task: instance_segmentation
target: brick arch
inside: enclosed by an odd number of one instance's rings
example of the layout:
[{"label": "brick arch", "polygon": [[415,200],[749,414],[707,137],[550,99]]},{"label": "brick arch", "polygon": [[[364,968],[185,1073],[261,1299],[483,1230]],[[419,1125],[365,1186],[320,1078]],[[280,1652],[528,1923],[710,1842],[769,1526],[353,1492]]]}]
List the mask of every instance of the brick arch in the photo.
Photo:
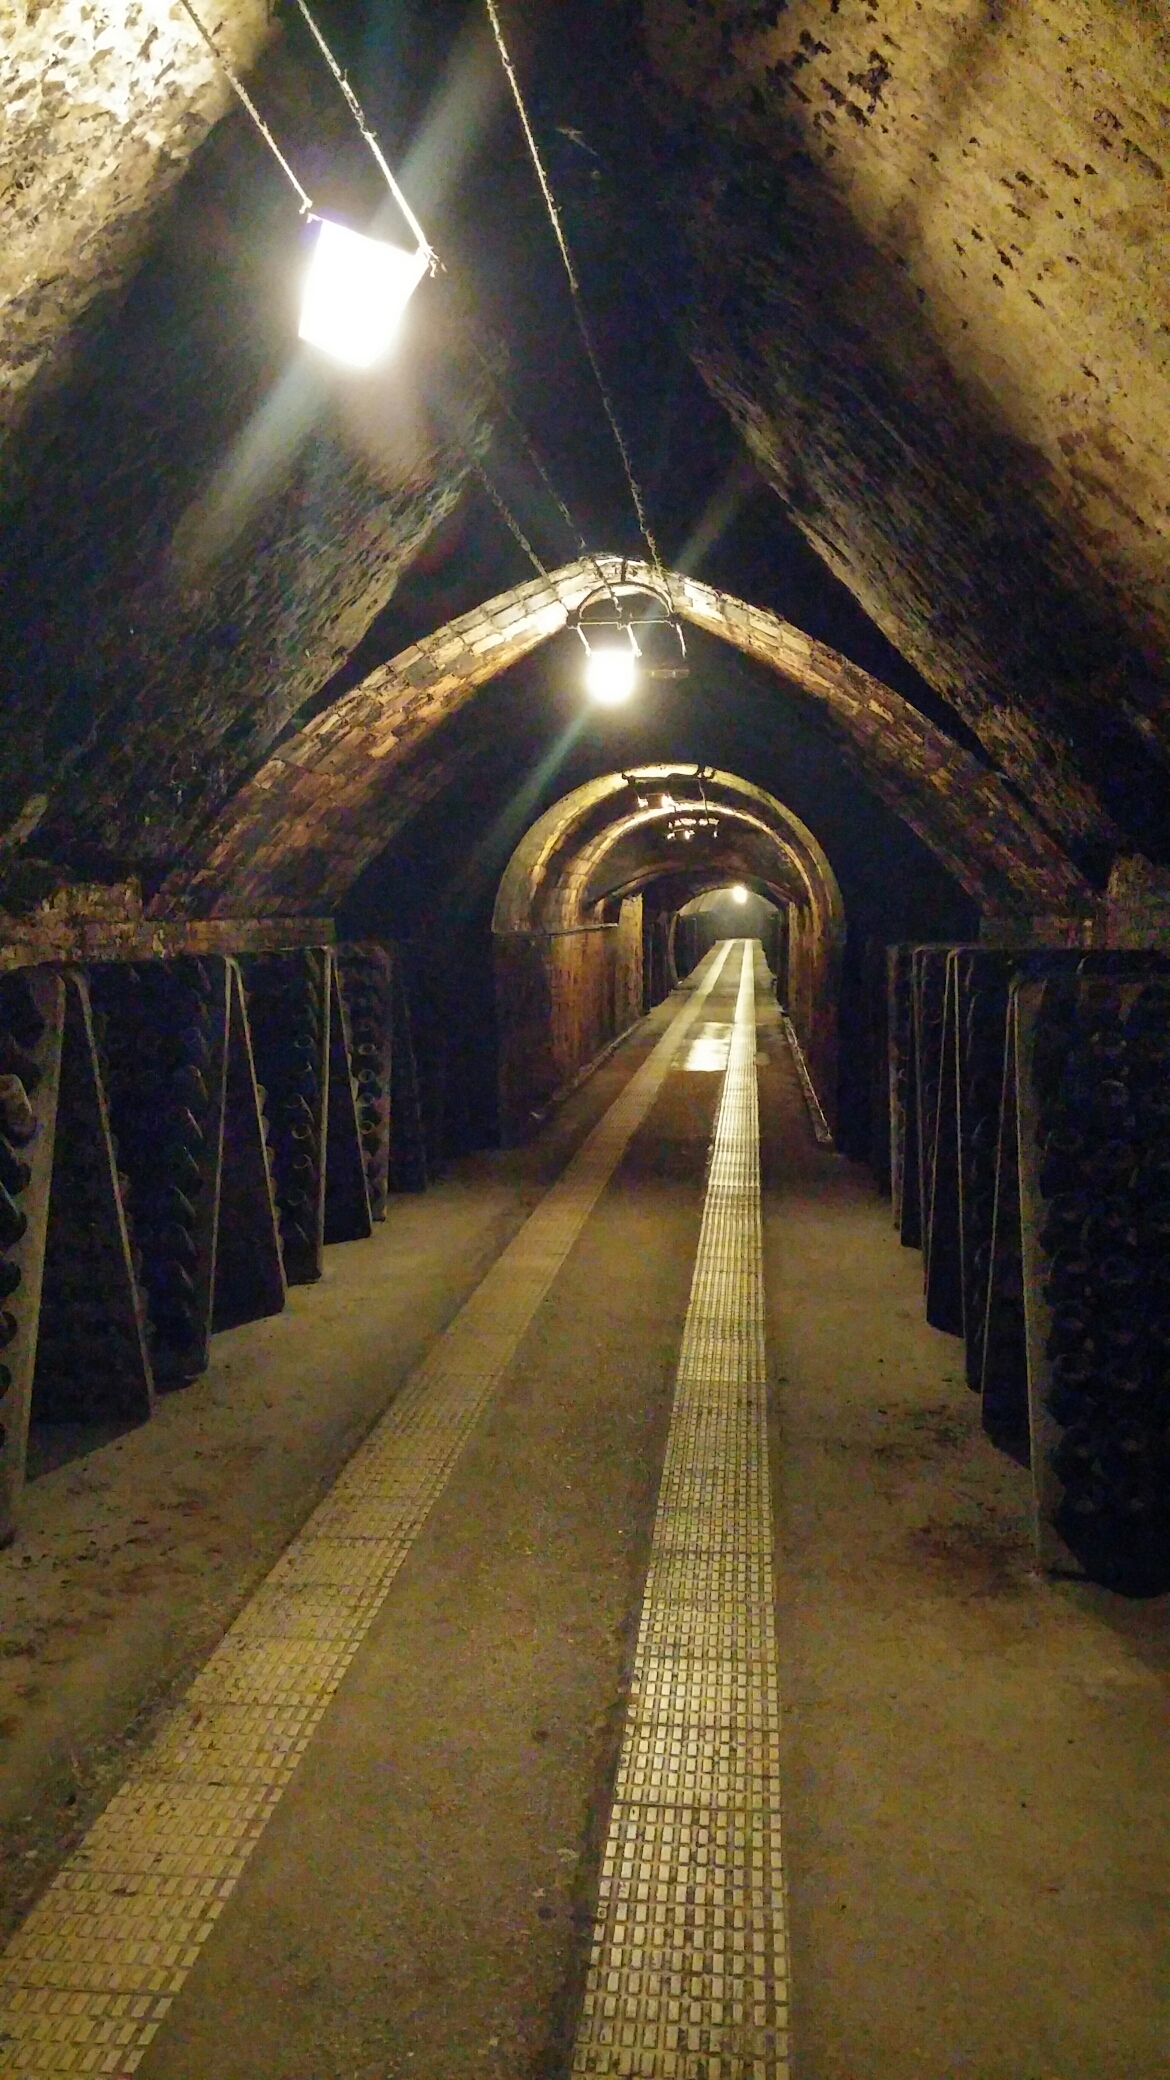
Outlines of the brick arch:
[{"label": "brick arch", "polygon": [[[780,899],[807,907],[819,936],[836,943],[843,934],[844,912],[839,885],[830,863],[814,834],[788,807],[765,790],[731,773],[696,766],[655,764],[612,773],[584,783],[550,807],[525,833],[509,861],[497,895],[492,926],[496,932],[550,928],[567,930],[586,921],[586,913],[603,891],[606,859],[628,838],[649,839],[678,812],[661,804],[664,793],[678,805],[703,800],[724,819],[763,840],[765,849],[755,871],[770,881]],[[663,861],[661,872],[675,871],[680,861]]]},{"label": "brick arch", "polygon": [[[221,812],[203,842],[200,858],[171,875],[152,905],[152,913],[222,916],[312,912],[333,908],[436,784],[419,755],[430,732],[472,698],[478,688],[555,635],[598,586],[598,569],[611,581],[654,586],[650,568],[608,557],[570,565],[510,590],[416,643],[329,706],[278,748]],[[890,688],[777,616],[675,573],[665,580],[678,615],[770,667],[809,703],[856,774],[912,829],[985,912],[1061,916],[1089,914],[1093,895],[1080,873],[1000,779]]]},{"label": "brick arch", "polygon": [[[743,877],[766,889],[789,913],[788,1005],[825,1110],[835,1112],[839,976],[845,917],[840,889],[829,860],[809,828],[776,797],[731,773],[688,765],[655,765],[610,774],[584,783],[552,805],[521,838],[502,877],[493,914],[502,1124],[506,1139],[517,1139],[557,1092],[567,1086],[649,1001],[644,994],[646,926],[641,897],[655,883],[705,871],[720,880]],[[716,811],[720,829],[693,847],[675,849],[663,835],[685,805]]]}]

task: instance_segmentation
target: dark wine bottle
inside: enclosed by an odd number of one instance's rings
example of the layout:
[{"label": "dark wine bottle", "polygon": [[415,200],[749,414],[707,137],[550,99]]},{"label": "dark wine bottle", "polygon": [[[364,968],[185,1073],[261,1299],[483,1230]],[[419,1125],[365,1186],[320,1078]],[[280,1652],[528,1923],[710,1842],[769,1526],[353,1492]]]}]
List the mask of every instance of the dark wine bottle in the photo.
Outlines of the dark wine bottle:
[{"label": "dark wine bottle", "polygon": [[1047,1343],[1047,1355],[1053,1359],[1067,1354],[1082,1360],[1092,1333],[1092,1313],[1084,1305],[1071,1302],[1055,1310],[1051,1318]]},{"label": "dark wine bottle", "polygon": [[197,1068],[189,1064],[176,1071],[171,1079],[171,1091],[197,1118],[205,1115],[209,1102],[209,1094],[203,1077]]},{"label": "dark wine bottle", "polygon": [[27,1229],[27,1218],[4,1186],[0,1183],[0,1249],[10,1249],[20,1241]]},{"label": "dark wine bottle", "polygon": [[1141,1266],[1134,1256],[1120,1251],[1113,1251],[1101,1258],[1094,1268],[1092,1281],[1096,1290],[1116,1305],[1121,1296],[1132,1294],[1140,1286],[1142,1275]]},{"label": "dark wine bottle", "polygon": [[179,1043],[182,1061],[193,1066],[202,1072],[207,1068],[210,1060],[210,1048],[207,1036],[199,1025],[191,1023],[184,1026],[179,1035]]},{"label": "dark wine bottle", "polygon": [[0,1073],[0,1131],[9,1142],[17,1147],[25,1147],[36,1133],[36,1118],[25,1087],[17,1075],[10,1073]]},{"label": "dark wine bottle", "polygon": [[154,1283],[160,1291],[170,1299],[186,1302],[195,1296],[195,1282],[186,1266],[170,1256],[163,1256],[156,1265]]},{"label": "dark wine bottle", "polygon": [[1080,1183],[1082,1167],[1087,1151],[1087,1143],[1083,1130],[1071,1125],[1065,1125],[1053,1129],[1043,1136],[1039,1182],[1042,1194],[1047,1198],[1078,1188]]},{"label": "dark wine bottle", "polygon": [[1091,1267],[1089,1258],[1077,1245],[1056,1251],[1048,1268],[1044,1286],[1045,1296],[1055,1310],[1068,1301],[1075,1302],[1083,1298],[1089,1283]]},{"label": "dark wine bottle", "polygon": [[196,1209],[190,1198],[175,1183],[171,1182],[164,1186],[159,1202],[169,1220],[177,1221],[180,1225],[190,1230],[194,1229],[198,1218]]},{"label": "dark wine bottle", "polygon": [[188,1226],[174,1219],[165,1222],[158,1232],[158,1246],[161,1254],[190,1266],[198,1263],[198,1245]]},{"label": "dark wine bottle", "polygon": [[1061,1248],[1075,1244],[1080,1238],[1086,1223],[1097,1203],[1089,1193],[1082,1190],[1068,1190],[1054,1193],[1050,1198],[1040,1233],[1041,1246],[1050,1254]]},{"label": "dark wine bottle", "polygon": [[199,1165],[187,1148],[181,1143],[170,1142],[164,1145],[162,1152],[163,1164],[175,1186],[188,1194],[198,1192],[202,1181],[202,1173]]},{"label": "dark wine bottle", "polygon": [[32,1052],[21,1046],[11,1032],[0,1026],[0,1072],[12,1075],[19,1079],[27,1093],[33,1094],[39,1086],[42,1074],[40,1066]]},{"label": "dark wine bottle", "polygon": [[193,1310],[190,1307],[169,1299],[164,1312],[160,1311],[156,1324],[160,1339],[177,1348],[188,1348],[198,1337],[199,1327]]},{"label": "dark wine bottle", "polygon": [[18,1195],[28,1187],[32,1174],[30,1165],[22,1159],[14,1155],[4,1140],[0,1137],[0,1182],[12,1195]]},{"label": "dark wine bottle", "polygon": [[1082,1229],[1082,1242],[1089,1253],[1104,1253],[1114,1250],[1136,1249],[1137,1243],[1137,1229],[1132,1198],[1127,1194],[1110,1194],[1093,1200]]},{"label": "dark wine bottle", "polygon": [[1088,1150],[1082,1165],[1082,1174],[1085,1180],[1094,1190],[1104,1193],[1129,1188],[1137,1163],[1133,1142],[1126,1134],[1108,1133]]},{"label": "dark wine bottle", "polygon": [[27,977],[18,973],[5,978],[0,1000],[0,1020],[24,1049],[33,1050],[39,1045],[45,1031],[45,1020],[37,1005]]},{"label": "dark wine bottle", "polygon": [[1077,1424],[1067,1429],[1049,1455],[1050,1463],[1057,1476],[1065,1486],[1076,1488],[1098,1472],[1098,1446],[1093,1431],[1085,1424]]}]

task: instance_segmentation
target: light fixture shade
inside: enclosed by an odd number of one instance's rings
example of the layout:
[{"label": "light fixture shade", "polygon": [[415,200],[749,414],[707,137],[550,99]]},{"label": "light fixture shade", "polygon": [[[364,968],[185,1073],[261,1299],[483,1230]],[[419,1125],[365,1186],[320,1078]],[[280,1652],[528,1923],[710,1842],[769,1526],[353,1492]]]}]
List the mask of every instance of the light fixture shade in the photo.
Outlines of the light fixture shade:
[{"label": "light fixture shade", "polygon": [[591,698],[602,705],[619,705],[629,698],[634,689],[636,674],[636,656],[631,642],[609,641],[589,646],[585,675],[586,689]]},{"label": "light fixture shade", "polygon": [[363,235],[331,220],[321,220],[305,282],[300,315],[299,337],[345,365],[357,369],[371,368],[389,351],[408,301],[427,268],[427,255],[422,248],[412,252]]}]

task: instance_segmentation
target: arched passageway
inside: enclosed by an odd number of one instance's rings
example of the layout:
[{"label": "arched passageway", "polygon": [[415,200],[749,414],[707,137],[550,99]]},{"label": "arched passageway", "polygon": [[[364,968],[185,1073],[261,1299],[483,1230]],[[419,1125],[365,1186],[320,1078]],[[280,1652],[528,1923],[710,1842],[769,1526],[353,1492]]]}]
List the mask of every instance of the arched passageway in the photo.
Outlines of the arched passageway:
[{"label": "arched passageway", "polygon": [[[0,138],[0,2069],[4,2080],[1166,2080],[1164,1596],[1170,1583],[1170,682],[1166,679],[1166,8],[1049,0],[27,0],[4,9]],[[384,171],[443,260],[416,287],[383,360],[357,370],[342,286],[372,290]],[[348,246],[357,266],[337,289],[334,366],[293,305],[308,258]],[[613,708],[581,643],[632,638]],[[587,340],[560,276],[578,264]]]},{"label": "arched passageway", "polygon": [[493,913],[500,1062],[500,1118],[504,1140],[516,1140],[678,978],[670,951],[674,919],[689,897],[731,880],[757,887],[786,908],[786,998],[816,1085],[829,1114],[835,1111],[839,969],[845,922],[840,886],[820,845],[801,820],[766,791],[729,773],[679,765],[657,765],[601,776],[553,804],[522,838],[502,878]]}]

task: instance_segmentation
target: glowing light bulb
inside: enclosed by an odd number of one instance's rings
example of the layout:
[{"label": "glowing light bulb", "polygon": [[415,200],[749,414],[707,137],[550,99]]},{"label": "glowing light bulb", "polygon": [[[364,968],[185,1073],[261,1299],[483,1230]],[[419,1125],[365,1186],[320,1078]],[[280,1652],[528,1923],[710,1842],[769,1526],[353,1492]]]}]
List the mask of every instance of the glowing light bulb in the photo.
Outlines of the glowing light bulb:
[{"label": "glowing light bulb", "polygon": [[636,658],[630,643],[607,643],[590,646],[585,673],[586,690],[591,698],[602,705],[615,706],[624,703],[634,691],[636,672]]},{"label": "glowing light bulb", "polygon": [[731,892],[734,902],[738,905],[745,905],[748,899],[748,890],[742,885],[737,884],[732,888]]},{"label": "glowing light bulb", "polygon": [[412,252],[363,235],[330,220],[322,220],[304,284],[298,337],[355,370],[370,368],[389,351],[408,301],[427,268],[427,255],[423,249]]}]

